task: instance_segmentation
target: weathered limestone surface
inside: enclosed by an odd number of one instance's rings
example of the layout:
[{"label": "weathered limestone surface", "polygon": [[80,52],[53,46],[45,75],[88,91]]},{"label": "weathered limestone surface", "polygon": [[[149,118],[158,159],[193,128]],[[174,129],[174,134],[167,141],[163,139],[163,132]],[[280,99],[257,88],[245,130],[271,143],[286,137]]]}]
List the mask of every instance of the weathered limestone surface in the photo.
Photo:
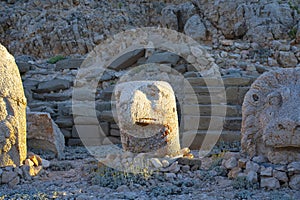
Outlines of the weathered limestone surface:
[{"label": "weathered limestone surface", "polygon": [[122,143],[124,150],[134,152],[155,152],[159,155],[175,155],[179,153],[180,149],[178,125],[178,121],[175,96],[171,86],[167,82],[159,81],[131,81],[133,82],[122,83],[116,86],[115,94],[117,102],[117,112]]},{"label": "weathered limestone surface", "polygon": [[0,167],[15,165],[19,166],[26,158],[27,151],[26,144],[26,98],[25,98],[22,84],[19,72],[13,56],[9,54],[5,47],[0,44]]},{"label": "weathered limestone surface", "polygon": [[257,155],[261,155],[267,157],[269,161],[275,164],[286,164],[295,161],[300,161],[300,108],[299,104],[300,98],[300,69],[282,69],[270,72],[264,74],[255,81],[246,95],[243,105],[242,138],[241,144],[242,146],[242,150],[252,157]]},{"label": "weathered limestone surface", "polygon": [[65,145],[65,140],[63,135],[58,127],[52,119],[49,113],[41,112],[30,112],[28,113],[27,114],[27,132],[28,146],[34,148],[40,149],[49,150],[57,154],[58,158],[62,158]]}]

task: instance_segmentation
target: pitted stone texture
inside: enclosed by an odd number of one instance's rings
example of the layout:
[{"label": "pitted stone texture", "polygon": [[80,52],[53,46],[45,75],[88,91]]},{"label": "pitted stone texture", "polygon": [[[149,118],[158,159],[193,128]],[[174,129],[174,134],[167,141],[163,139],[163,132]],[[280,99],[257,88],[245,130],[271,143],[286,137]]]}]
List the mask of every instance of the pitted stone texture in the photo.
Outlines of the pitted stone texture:
[{"label": "pitted stone texture", "polygon": [[180,150],[178,126],[178,122],[175,97],[172,87],[167,82],[159,81],[133,81],[131,82],[122,83],[116,86],[115,93],[117,104],[117,112],[120,130],[121,130],[121,139],[124,150],[138,153],[143,152],[154,152],[160,155],[174,155],[178,154]]},{"label": "pitted stone texture", "polygon": [[30,112],[28,113],[27,114],[27,132],[28,146],[34,148],[52,151],[52,152],[57,153],[56,154],[58,158],[62,158],[65,145],[65,140],[63,135],[58,127],[55,123],[51,118],[49,113],[39,112]]},{"label": "pitted stone texture", "polygon": [[260,77],[252,84],[251,88],[246,95],[244,101],[243,106],[242,139],[241,143],[243,152],[245,152],[251,157],[259,155],[267,157],[270,162],[277,164],[286,164],[295,161],[300,161],[300,108],[299,104],[300,98],[300,80],[300,69],[282,69],[266,73]]},{"label": "pitted stone texture", "polygon": [[26,101],[22,84],[18,68],[12,55],[11,56],[5,47],[0,44],[0,167],[3,167],[13,165],[20,166],[25,159],[27,153],[26,142]]}]

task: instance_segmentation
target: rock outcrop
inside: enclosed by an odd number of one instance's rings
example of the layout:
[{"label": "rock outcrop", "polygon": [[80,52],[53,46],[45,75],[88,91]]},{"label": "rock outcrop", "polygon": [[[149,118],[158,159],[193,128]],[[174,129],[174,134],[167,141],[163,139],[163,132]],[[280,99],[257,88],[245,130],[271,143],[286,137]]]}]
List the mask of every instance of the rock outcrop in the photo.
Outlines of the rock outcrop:
[{"label": "rock outcrop", "polygon": [[143,1],[132,1],[134,0],[116,2],[107,0],[99,1],[92,0],[88,1],[39,0],[25,2],[17,1],[8,3],[0,0],[0,41],[7,46],[12,53],[34,55],[40,57],[48,57],[60,54],[85,54],[103,41],[106,37],[130,28],[156,26],[158,25],[182,32],[200,41],[209,41],[217,44],[220,38],[233,39],[244,39],[262,44],[271,40],[286,39],[292,38],[299,42],[299,29],[297,34],[299,19],[299,1],[294,0],[282,1],[265,0],[261,1],[254,0],[248,1],[240,0],[216,1],[199,0],[189,1],[184,0],[174,1],[164,0],[159,2],[147,0]]},{"label": "rock outcrop", "polygon": [[21,165],[26,158],[27,153],[26,140],[26,100],[19,71],[14,58],[6,49],[5,47],[0,44],[0,167],[11,166],[17,166]]}]

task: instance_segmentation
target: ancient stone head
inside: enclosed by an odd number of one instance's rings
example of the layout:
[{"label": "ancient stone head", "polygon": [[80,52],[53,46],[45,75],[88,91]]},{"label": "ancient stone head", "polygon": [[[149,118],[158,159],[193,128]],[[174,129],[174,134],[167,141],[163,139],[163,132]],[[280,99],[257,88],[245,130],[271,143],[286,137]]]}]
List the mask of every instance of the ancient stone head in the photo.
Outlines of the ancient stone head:
[{"label": "ancient stone head", "polygon": [[175,96],[171,86],[167,82],[159,81],[133,81],[131,82],[127,82],[117,85],[115,91],[115,97],[117,102],[116,106],[118,122],[120,128],[122,145],[124,150],[137,153],[144,152],[154,152],[160,155],[176,155],[180,150],[178,126],[178,121]]},{"label": "ancient stone head", "polygon": [[5,48],[0,43],[0,167],[15,165],[21,165],[26,158],[27,151],[26,142],[26,101],[21,80],[19,73],[18,68],[12,55],[9,54]]},{"label": "ancient stone head", "polygon": [[300,69],[280,69],[280,70],[269,72],[262,75],[255,81],[246,95],[244,101],[243,106],[242,139],[241,143],[243,151],[251,157],[258,155],[265,156],[271,162],[276,164],[280,163],[283,164],[295,161],[300,161]]}]

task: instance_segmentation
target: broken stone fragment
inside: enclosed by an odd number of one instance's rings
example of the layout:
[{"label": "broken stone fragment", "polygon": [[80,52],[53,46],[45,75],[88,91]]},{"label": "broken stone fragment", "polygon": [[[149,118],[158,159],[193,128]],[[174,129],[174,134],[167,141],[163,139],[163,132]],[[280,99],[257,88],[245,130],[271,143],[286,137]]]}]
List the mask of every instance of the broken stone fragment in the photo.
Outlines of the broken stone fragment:
[{"label": "broken stone fragment", "polygon": [[130,82],[127,82],[117,85],[115,91],[115,96],[117,103],[116,108],[120,130],[122,146],[125,151],[130,151],[134,153],[139,153],[143,152],[147,153],[152,152],[159,156],[163,156],[168,155],[175,156],[180,154],[179,134],[178,127],[178,121],[175,96],[172,87],[167,82],[159,81],[134,81]]},{"label": "broken stone fragment", "polygon": [[57,156],[58,158],[62,158],[64,153],[63,153],[65,146],[65,142],[64,137],[60,130],[53,120],[51,118],[49,113],[37,112],[30,112],[28,113],[27,114],[27,132],[28,146],[32,148],[41,149],[50,151],[54,152]]}]

